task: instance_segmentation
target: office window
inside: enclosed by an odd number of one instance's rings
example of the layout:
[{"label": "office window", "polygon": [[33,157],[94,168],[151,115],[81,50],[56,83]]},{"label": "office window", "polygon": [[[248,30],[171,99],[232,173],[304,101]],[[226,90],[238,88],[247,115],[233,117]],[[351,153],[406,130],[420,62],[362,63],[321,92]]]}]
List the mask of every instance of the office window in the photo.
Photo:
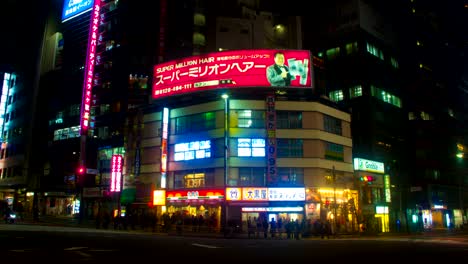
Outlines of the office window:
[{"label": "office window", "polygon": [[349,43],[345,45],[346,53],[348,55],[354,53],[358,51],[358,43],[356,42],[352,42],[354,43]]},{"label": "office window", "polygon": [[353,98],[362,96],[362,87],[361,85],[357,85],[352,87],[349,89],[350,94],[350,98]]},{"label": "office window", "polygon": [[176,125],[175,134],[180,134],[200,131],[209,130],[215,128],[215,114],[212,112],[204,113],[193,115],[176,118]]},{"label": "office window", "polygon": [[280,157],[303,157],[303,140],[301,139],[287,139],[277,138],[277,156]]},{"label": "office window", "polygon": [[395,68],[399,68],[399,66],[398,62],[395,58],[391,57],[391,65]]},{"label": "office window", "polygon": [[340,55],[340,48],[338,47],[330,49],[329,49],[325,52],[326,54],[327,59],[331,60],[334,59]]},{"label": "office window", "polygon": [[384,56],[383,52],[373,45],[368,43],[367,44],[367,52],[381,59],[382,60],[384,60]]},{"label": "office window", "polygon": [[211,157],[211,142],[209,139],[204,141],[196,141],[184,143],[179,143],[174,145],[174,161],[180,161],[196,159],[202,159]]},{"label": "office window", "polygon": [[331,100],[336,102],[344,100],[344,98],[343,91],[341,90],[335,90],[337,91],[332,91],[329,93],[329,97]]},{"label": "office window", "polygon": [[277,111],[276,116],[277,124],[276,124],[278,129],[293,129],[302,128],[302,112],[297,112],[281,111]]},{"label": "office window", "polygon": [[387,92],[372,85],[371,86],[371,95],[377,98],[378,99],[390,104],[391,104],[399,108],[401,108],[401,99],[398,97]]},{"label": "office window", "polygon": [[202,34],[198,32],[194,32],[193,35],[193,43],[194,45],[205,46],[206,44],[206,42],[205,35]]},{"label": "office window", "polygon": [[344,159],[344,147],[341,145],[329,142],[325,142],[325,159],[341,161],[345,160]]},{"label": "office window", "polygon": [[238,138],[237,141],[237,152],[239,157],[265,157],[266,154],[265,149],[265,139],[257,138]]},{"label": "office window", "polygon": [[239,168],[239,186],[264,186],[265,173],[266,169],[264,167],[260,168]]},{"label": "office window", "polygon": [[290,168],[278,167],[278,172],[279,180],[278,185],[283,186],[302,186],[304,183],[304,169],[302,168]]},{"label": "office window", "polygon": [[323,116],[324,120],[324,130],[327,132],[339,135],[342,135],[342,124],[340,119],[324,114]]},{"label": "office window", "polygon": [[246,128],[265,128],[265,112],[263,111],[245,110],[232,110],[231,113],[231,117],[237,117],[237,123],[234,118],[230,118],[232,122],[231,127]]}]

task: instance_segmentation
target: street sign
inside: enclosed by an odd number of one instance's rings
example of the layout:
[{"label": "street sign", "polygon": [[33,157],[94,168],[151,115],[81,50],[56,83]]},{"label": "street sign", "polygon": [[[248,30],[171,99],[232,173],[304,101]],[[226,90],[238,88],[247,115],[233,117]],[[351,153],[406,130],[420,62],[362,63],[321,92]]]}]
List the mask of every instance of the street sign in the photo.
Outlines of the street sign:
[{"label": "street sign", "polygon": [[87,174],[92,174],[96,175],[100,172],[96,169],[93,169],[87,168],[86,171]]}]

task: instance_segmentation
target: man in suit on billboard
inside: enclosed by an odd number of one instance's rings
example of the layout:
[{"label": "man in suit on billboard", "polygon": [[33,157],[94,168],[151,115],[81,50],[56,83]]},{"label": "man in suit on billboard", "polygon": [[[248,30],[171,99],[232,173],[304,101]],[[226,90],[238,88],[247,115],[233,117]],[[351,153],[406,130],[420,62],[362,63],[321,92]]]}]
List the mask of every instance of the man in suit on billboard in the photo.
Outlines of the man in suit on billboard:
[{"label": "man in suit on billboard", "polygon": [[286,87],[291,85],[291,80],[295,80],[295,76],[291,75],[290,71],[288,66],[284,64],[285,60],[285,55],[281,52],[277,52],[274,54],[274,58],[275,64],[272,65],[268,67],[266,73],[268,81],[269,82],[271,86],[275,86]]}]

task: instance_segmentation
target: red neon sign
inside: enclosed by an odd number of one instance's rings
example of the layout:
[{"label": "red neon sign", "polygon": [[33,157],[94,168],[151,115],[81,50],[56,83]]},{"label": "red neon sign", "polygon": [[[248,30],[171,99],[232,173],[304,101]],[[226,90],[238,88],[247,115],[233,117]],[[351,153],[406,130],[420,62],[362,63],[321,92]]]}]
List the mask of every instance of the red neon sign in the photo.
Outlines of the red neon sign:
[{"label": "red neon sign", "polygon": [[112,155],[111,166],[111,180],[110,191],[113,192],[120,192],[121,190],[122,167],[122,155]]},{"label": "red neon sign", "polygon": [[166,199],[170,201],[191,200],[199,200],[220,199],[224,199],[225,191],[224,189],[212,189],[210,190],[191,190],[171,191],[167,191],[166,194]]},{"label": "red neon sign", "polygon": [[98,29],[100,22],[100,14],[101,0],[95,0],[94,3],[91,18],[88,40],[88,45],[87,49],[84,76],[83,90],[81,110],[81,134],[85,136],[89,127],[90,116],[90,112],[92,99],[92,92],[94,72],[95,61],[96,55],[96,50],[98,35]]},{"label": "red neon sign", "polygon": [[[152,97],[155,99],[166,96],[193,92],[218,88],[235,87],[281,87],[312,88],[312,81],[310,52],[305,50],[240,50],[236,51],[227,51],[191,57],[156,65],[153,72]],[[282,65],[274,67],[275,64]]]}]

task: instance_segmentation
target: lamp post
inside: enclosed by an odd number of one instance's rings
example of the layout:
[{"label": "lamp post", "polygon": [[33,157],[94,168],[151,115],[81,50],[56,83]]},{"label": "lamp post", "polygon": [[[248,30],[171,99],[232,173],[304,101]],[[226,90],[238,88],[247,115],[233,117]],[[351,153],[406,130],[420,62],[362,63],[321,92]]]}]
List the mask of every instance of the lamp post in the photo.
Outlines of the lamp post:
[{"label": "lamp post", "polygon": [[337,207],[336,190],[336,178],[335,167],[333,164],[332,171],[332,176],[333,186],[334,204],[333,210],[334,218],[333,225],[333,229],[336,235],[337,229],[336,231],[337,213]]},{"label": "lamp post", "polygon": [[[224,100],[224,163],[223,161],[224,169],[224,187],[226,188],[228,185],[228,155],[229,136],[228,132],[229,128],[229,96],[228,94],[224,94],[221,96]],[[224,228],[225,235],[228,227],[228,214],[227,210],[228,208],[226,200],[224,202],[224,222],[223,220]]]}]

